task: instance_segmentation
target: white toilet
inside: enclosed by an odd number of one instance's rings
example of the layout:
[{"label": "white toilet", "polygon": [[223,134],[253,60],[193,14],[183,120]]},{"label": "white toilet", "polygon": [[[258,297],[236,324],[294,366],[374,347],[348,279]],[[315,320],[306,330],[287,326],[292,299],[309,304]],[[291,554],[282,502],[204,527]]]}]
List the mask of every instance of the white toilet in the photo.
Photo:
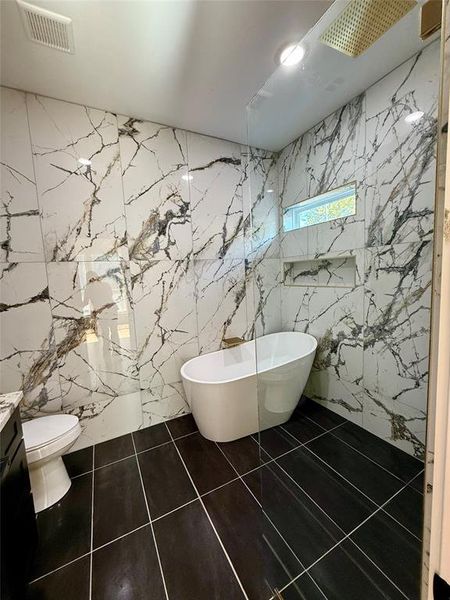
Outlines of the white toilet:
[{"label": "white toilet", "polygon": [[51,506],[60,500],[70,488],[71,482],[61,456],[74,445],[81,432],[78,417],[71,415],[59,414],[33,419],[22,424],[31,485],[33,496],[35,511],[39,512]]}]

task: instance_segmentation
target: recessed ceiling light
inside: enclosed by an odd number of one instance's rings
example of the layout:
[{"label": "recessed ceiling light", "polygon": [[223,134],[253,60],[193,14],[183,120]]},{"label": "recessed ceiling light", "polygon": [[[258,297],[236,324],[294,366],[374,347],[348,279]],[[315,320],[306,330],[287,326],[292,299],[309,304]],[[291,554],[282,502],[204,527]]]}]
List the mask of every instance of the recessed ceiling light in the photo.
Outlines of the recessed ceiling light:
[{"label": "recessed ceiling light", "polygon": [[275,191],[273,189],[269,189],[268,188],[267,193],[272,193]]},{"label": "recessed ceiling light", "polygon": [[85,158],[79,158],[78,161],[81,165],[86,166],[88,166],[92,164],[90,159]]},{"label": "recessed ceiling light", "polygon": [[294,66],[300,63],[304,56],[305,52],[304,48],[297,44],[290,44],[281,52],[279,60],[280,64],[284,66]]},{"label": "recessed ceiling light", "polygon": [[181,178],[186,181],[191,181],[193,180],[193,176],[190,174],[183,174]]},{"label": "recessed ceiling light", "polygon": [[412,123],[417,121],[421,119],[423,117],[424,113],[423,111],[416,111],[406,116],[404,120],[408,123]]}]

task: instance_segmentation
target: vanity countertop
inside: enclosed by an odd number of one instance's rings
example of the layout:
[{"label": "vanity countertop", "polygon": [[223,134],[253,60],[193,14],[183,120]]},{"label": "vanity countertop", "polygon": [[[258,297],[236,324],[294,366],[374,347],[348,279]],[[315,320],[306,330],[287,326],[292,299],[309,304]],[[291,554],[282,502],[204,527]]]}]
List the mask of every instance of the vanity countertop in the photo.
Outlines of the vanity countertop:
[{"label": "vanity countertop", "polygon": [[0,432],[6,424],[12,414],[19,404],[22,399],[23,395],[22,391],[17,391],[19,392],[14,392],[0,395]]}]

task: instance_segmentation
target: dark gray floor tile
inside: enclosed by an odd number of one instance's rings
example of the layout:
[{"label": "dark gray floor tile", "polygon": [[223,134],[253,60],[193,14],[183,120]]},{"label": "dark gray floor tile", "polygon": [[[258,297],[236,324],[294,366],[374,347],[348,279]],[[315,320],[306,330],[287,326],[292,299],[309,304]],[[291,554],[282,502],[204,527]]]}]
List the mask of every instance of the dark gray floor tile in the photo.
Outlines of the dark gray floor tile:
[{"label": "dark gray floor tile", "polygon": [[301,443],[305,443],[318,436],[324,433],[324,429],[308,418],[303,414],[295,411],[290,420],[281,427],[287,431],[297,439]]},{"label": "dark gray floor tile", "polygon": [[272,463],[244,476],[244,479],[251,489],[258,494],[258,490],[262,488],[262,504],[267,515],[303,565],[307,567],[320,557],[344,536],[343,532],[329,519],[323,513],[281,470],[278,466]]},{"label": "dark gray floor tile", "polygon": [[31,584],[28,589],[27,600],[89,600],[90,576],[90,557],[86,556],[74,562]]},{"label": "dark gray floor tile", "polygon": [[170,441],[171,439],[165,423],[160,423],[137,431],[132,433],[137,452],[141,452]]},{"label": "dark gray floor tile", "polygon": [[382,511],[380,511],[359,528],[351,537],[359,547],[401,590],[409,600],[418,600],[420,596],[421,543]]},{"label": "dark gray floor tile", "polygon": [[311,576],[325,595],[330,600],[361,600],[362,596],[366,600],[404,600],[404,596],[358,549],[353,543],[347,540],[333,550],[315,565],[310,571]]},{"label": "dark gray floor tile", "polygon": [[131,434],[127,434],[95,445],[94,456],[94,462],[95,468],[103,466],[130,456],[134,454],[134,448]]},{"label": "dark gray floor tile", "polygon": [[408,486],[401,492],[394,497],[390,502],[385,505],[384,510],[388,513],[403,525],[410,531],[420,539],[422,539],[423,519],[423,496],[414,489]]},{"label": "dark gray floor tile", "polygon": [[150,511],[151,519],[156,518],[176,508],[197,497],[184,466],[173,443],[172,442],[137,455],[139,462]]},{"label": "dark gray floor tile", "polygon": [[298,414],[307,416],[324,429],[328,430],[346,422],[346,419],[334,412],[322,406],[318,403],[304,397],[303,397],[294,414],[298,416]]},{"label": "dark gray floor tile", "polygon": [[366,498],[311,453],[304,448],[300,448],[279,459],[278,463],[322,509],[325,513],[347,533],[353,529],[377,509],[377,506]]},{"label": "dark gray floor tile", "polygon": [[92,592],[92,600],[109,600],[118,599],[143,600],[165,600],[165,594],[150,524],[141,529],[103,547],[93,553]]},{"label": "dark gray floor tile", "polygon": [[270,457],[275,458],[286,452],[300,445],[300,442],[299,442],[280,427],[269,429],[262,431],[259,435],[255,435],[255,439],[259,441],[261,447]]},{"label": "dark gray floor tile", "polygon": [[424,471],[421,473],[411,481],[410,486],[417,491],[422,494],[424,493],[424,479],[425,475]]},{"label": "dark gray floor tile", "polygon": [[63,460],[70,478],[89,472],[93,469],[93,447],[92,446],[67,454],[63,456]]},{"label": "dark gray floor tile", "polygon": [[192,435],[178,439],[176,443],[186,464],[194,483],[200,494],[211,490],[235,478],[236,474],[215,443],[205,439],[198,432]]},{"label": "dark gray floor tile", "polygon": [[154,523],[155,534],[163,568],[165,580],[170,600],[242,600],[244,596],[206,515],[199,501],[196,501],[162,518]]},{"label": "dark gray floor tile", "polygon": [[197,426],[193,417],[192,414],[190,414],[174,419],[165,422],[169,430],[174,439],[187,434],[192,433],[198,430]]},{"label": "dark gray floor tile", "polygon": [[396,476],[406,482],[410,480],[423,469],[423,463],[362,428],[350,422],[346,422],[343,426],[333,431],[332,435],[334,435],[365,455]]},{"label": "dark gray floor tile", "polygon": [[403,486],[402,482],[366,458],[358,452],[331,434],[327,434],[309,443],[307,447],[365,494],[377,503],[381,504],[391,497]]},{"label": "dark gray floor tile", "polygon": [[94,471],[94,530],[93,535],[95,548],[112,540],[148,522],[148,517],[141,482],[135,456],[129,458]]},{"label": "dark gray floor tile", "polygon": [[39,577],[77,558],[90,551],[92,488],[92,473],[75,478],[72,482],[71,487],[65,496],[56,504],[42,512],[37,516],[38,538],[38,544],[31,579]]},{"label": "dark gray floor tile", "polygon": [[205,496],[204,501],[207,510],[234,566],[250,600],[258,600],[269,597],[270,591],[276,586],[280,588],[301,572],[303,568],[271,525],[264,517],[261,509],[242,482],[237,480]]},{"label": "dark gray floor tile", "polygon": [[219,443],[220,447],[239,474],[243,474],[259,466],[271,458],[262,450],[261,451],[258,444],[251,436],[226,443]]},{"label": "dark gray floor tile", "polygon": [[299,578],[294,582],[291,583],[282,593],[283,600],[326,600],[326,598],[309,575],[306,573]]}]

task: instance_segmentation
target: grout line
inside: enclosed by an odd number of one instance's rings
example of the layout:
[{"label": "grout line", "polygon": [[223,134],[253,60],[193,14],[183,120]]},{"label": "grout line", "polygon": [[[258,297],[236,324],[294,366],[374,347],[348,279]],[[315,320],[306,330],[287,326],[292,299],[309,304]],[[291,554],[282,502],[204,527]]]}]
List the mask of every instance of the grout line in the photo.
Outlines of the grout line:
[{"label": "grout line", "polygon": [[[276,461],[286,455],[320,437],[333,430],[328,430],[308,441],[284,453],[276,458],[261,464],[240,475],[237,470],[222,449],[220,445],[216,443],[218,448],[237,475],[237,477],[200,495],[192,480],[191,476],[170,432],[171,440],[147,450],[135,454],[139,472],[148,514],[150,521],[94,549],[93,544],[94,481],[94,471],[115,463],[110,463],[74,477],[72,479],[91,473],[92,477],[91,510],[91,548],[90,552],[84,554],[52,570],[29,582],[30,585],[35,582],[89,555],[90,557],[90,587],[89,596],[91,599],[92,593],[92,556],[95,551],[111,544],[116,541],[165,517],[194,502],[198,499],[201,503],[219,540],[223,549],[223,545],[217,532],[201,499],[205,496],[235,481],[240,480],[257,503],[262,508],[263,512],[282,540],[299,563],[303,566],[301,562],[297,556],[273,522],[265,511],[260,502],[249,487],[244,479],[246,475],[258,470],[262,467],[274,462],[296,486],[300,488],[303,493],[344,533],[345,533],[305,491]],[[177,451],[194,488],[197,494],[196,498],[152,520],[150,518],[150,512],[148,508],[147,500],[139,463],[137,456],[153,449],[153,448],[173,443]],[[283,589],[295,581],[302,575],[307,573],[321,593],[325,596],[318,585],[308,572],[313,566],[352,534],[378,512],[382,512],[387,515],[421,543],[421,540],[407,528],[384,509],[390,501],[408,487],[410,487],[411,483],[422,474],[423,470],[415,475],[406,483],[402,481],[403,486],[380,506],[370,499],[378,508],[361,523],[310,566],[285,585]],[[350,540],[376,567],[398,590],[396,585],[387,576],[353,540]],[[331,467],[321,458],[308,448],[305,448],[312,454],[321,460],[324,464],[328,466],[342,478],[347,481],[340,473]],[[151,527],[160,567],[162,574],[162,567],[160,560],[153,529]],[[95,451],[95,444],[92,447],[92,461],[94,465]],[[198,432],[192,432],[179,437],[178,440]],[[348,482],[349,484],[362,493],[356,486]],[[252,438],[253,441],[260,447],[259,443]],[[113,462],[120,462],[126,459],[121,459]],[[229,561],[232,564],[225,550],[224,551]],[[163,582],[165,587],[165,581],[163,575]],[[340,424],[334,428],[335,429],[341,426]],[[414,489],[421,496],[420,492]],[[130,458],[132,455],[125,458]]]},{"label": "grout line", "polygon": [[[116,460],[107,463],[103,465],[97,467],[93,466],[93,468],[86,471],[77,475],[71,477],[72,480],[92,472],[112,465],[125,460],[134,456],[149,452],[155,449],[172,443],[172,439],[157,445],[151,447],[144,450],[133,452],[133,453]],[[184,434],[175,439],[185,438],[199,432],[197,431]],[[95,444],[91,447],[94,448]]]},{"label": "grout line", "polygon": [[90,550],[89,552],[85,553],[58,567],[28,582],[28,585],[31,585],[56,572],[64,568],[65,567],[70,565],[86,557],[91,555],[91,554]]},{"label": "grout line", "polygon": [[124,461],[135,456],[137,454],[133,453],[116,460],[115,460],[103,465],[96,467],[94,467],[93,471],[96,471]]},{"label": "grout line", "polygon": [[[304,575],[310,580],[320,593],[323,598],[323,599],[328,600],[328,598],[320,587],[316,581],[309,572],[305,572]],[[292,583],[294,586],[298,578],[291,580],[287,586],[288,588]],[[274,597],[276,596],[272,596],[269,600],[276,600],[278,599]],[[287,589],[286,586],[282,589],[285,590]]]},{"label": "grout line", "polygon": [[[242,476],[239,473],[220,446],[217,442],[214,442],[216,446],[237,475],[237,479],[239,479],[250,493],[255,500],[261,508],[261,504],[260,502],[253,493],[245,481],[243,480],[243,476],[251,472],[258,469],[262,466],[264,466],[262,464],[251,471],[249,471],[245,474]],[[268,462],[273,462],[274,458],[272,460]],[[232,480],[236,482],[236,479]]]},{"label": "grout line", "polygon": [[[309,566],[303,573],[301,573],[288,584],[289,585],[298,579],[302,575],[310,571],[316,564],[347,539],[351,536],[368,521],[378,513],[389,501],[387,501],[379,508],[370,515],[352,530],[343,538]],[[409,484],[404,485],[390,500],[394,497],[401,493]],[[391,581],[382,570],[381,568],[377,566],[378,570],[390,581]],[[391,582],[402,594],[406,598],[405,594],[392,582]],[[287,585],[280,590],[281,592],[286,589]]]},{"label": "grout line", "polygon": [[[141,451],[137,452],[138,455],[148,452],[149,452],[157,448],[173,443],[173,439],[171,439],[167,441],[156,445]],[[196,431],[186,434],[185,434],[175,439],[179,439],[188,437],[195,434],[199,432],[197,431]]]},{"label": "grout line", "polygon": [[239,480],[240,479],[239,474],[238,476],[234,478],[219,486],[201,494],[200,495],[201,499],[202,498],[230,484]]},{"label": "grout line", "polygon": [[[343,443],[350,448],[361,455],[386,472],[390,475],[398,480],[403,484],[406,483],[402,479],[393,473],[388,469],[370,457],[344,440],[337,436],[333,436],[338,440]],[[422,467],[421,471],[414,476],[413,479],[417,477],[424,469]]]},{"label": "grout line", "polygon": [[[411,486],[412,486],[413,481],[415,481],[420,475],[425,474],[425,465],[420,472],[410,479],[408,485]],[[423,488],[422,486],[422,491],[417,489],[418,488],[412,488],[413,490],[421,496],[424,497]]]},{"label": "grout line", "polygon": [[154,523],[170,515],[187,506],[197,501],[198,499],[197,497],[193,499],[159,516],[152,519],[152,523]]},{"label": "grout line", "polygon": [[134,533],[139,530],[144,528],[150,525],[149,521],[148,523],[143,524],[132,530],[113,539],[97,547],[92,550],[92,554],[103,548],[112,544],[117,541]]},{"label": "grout line", "polygon": [[332,471],[337,474],[339,478],[343,480],[353,488],[361,494],[377,507],[380,507],[380,504],[374,500],[349,480],[336,469],[334,468],[311,449],[305,446],[305,450],[311,454],[312,456],[316,458],[328,468]]},{"label": "grout line", "polygon": [[319,591],[325,600],[329,600],[328,599],[326,595],[320,587],[319,585],[309,572],[306,573],[306,574],[315,586]]},{"label": "grout line", "polygon": [[411,600],[406,595],[390,577],[371,559],[369,555],[367,555],[365,551],[361,549],[359,545],[352,539],[349,539],[349,542],[355,546],[366,558],[369,562],[373,564],[376,569],[406,598],[406,600]]},{"label": "grout line", "polygon": [[[337,429],[341,427],[345,423],[341,423],[331,428],[332,429],[324,430],[323,432],[312,438],[303,443],[302,445],[306,445],[324,436],[333,432]],[[317,425],[317,424],[312,421],[313,423]]]},{"label": "grout line", "polygon": [[[241,476],[237,471],[220,446],[218,446],[224,456],[231,466],[235,471],[238,475],[240,480],[257,503],[260,507],[263,513],[274,529],[282,541],[302,568],[304,569],[304,565],[276,526],[268,515],[263,508],[261,503],[256,497],[246,482],[243,478],[246,475]],[[309,573],[307,573],[308,577],[312,580],[314,584],[325,599],[328,600],[326,596],[323,592],[319,586]],[[267,463],[265,463],[247,472],[246,474],[259,469]],[[261,446],[257,441],[260,450],[262,450]],[[274,462],[274,458],[273,460],[268,462]],[[272,598],[269,600],[276,600]],[[283,566],[284,569],[284,563]]]},{"label": "grout line", "polygon": [[[82,476],[104,468],[118,463],[137,455],[143,454],[151,451],[155,449],[172,443],[172,440],[168,440],[168,441],[154,446],[138,452],[138,451],[105,464],[94,468],[83,473],[81,473],[75,476],[71,477],[71,479],[75,479]],[[176,439],[185,438],[198,432],[190,432],[192,433],[185,434]],[[132,439],[134,443],[134,438],[132,438]],[[95,448],[95,445],[91,446]]]},{"label": "grout line", "polygon": [[[360,527],[365,523],[377,513],[381,511],[382,512],[389,515],[392,518],[383,508],[396,496],[409,486],[411,482],[404,484],[398,491],[389,498],[382,504],[378,506],[377,504],[373,503],[373,504],[379,507],[365,519],[361,523],[342,539],[339,543],[334,546],[321,557],[322,558],[338,545],[342,543],[347,537],[351,535]],[[306,491],[302,488],[300,484],[295,481],[291,475],[284,470],[282,466],[277,464],[278,466],[288,477],[319,509],[330,521],[332,521],[344,534],[345,532],[335,521],[332,517],[325,512]],[[414,536],[420,543],[421,540],[400,523],[393,519],[395,521],[404,529]],[[377,567],[384,576],[398,589],[399,589],[379,567]],[[304,572],[308,572],[311,567],[318,562],[316,561]],[[417,477],[417,474],[411,481]],[[359,489],[354,486],[356,490]],[[284,539],[283,536],[283,540],[287,543]],[[281,591],[283,591],[284,587]]]},{"label": "grout line", "polygon": [[233,564],[229,556],[212,520],[206,508],[202,498],[193,480],[185,462],[177,445],[169,429],[166,424],[167,428],[174,444],[180,459],[183,465],[200,502],[205,513],[215,534],[220,545],[236,579],[238,584],[242,591],[245,599],[250,600],[249,599],[242,584]]},{"label": "grout line", "polygon": [[[304,569],[304,565],[281,533],[273,522],[269,515],[265,511],[260,501],[256,497],[253,492],[244,480],[242,475],[240,476],[232,463],[228,458],[219,445],[216,443],[222,453],[231,466],[235,471],[238,475],[238,477],[247,490],[257,503],[261,509],[263,513],[271,524],[274,529],[278,534],[280,538],[289,550],[293,556],[298,562],[301,568]],[[261,467],[257,467],[258,470]]]},{"label": "grout line", "polygon": [[[295,435],[288,431],[284,426],[287,423],[285,423],[279,426],[282,431],[290,437],[294,439],[297,443],[303,444],[307,442],[302,442],[295,437]],[[319,437],[325,433],[327,433],[328,432],[324,430],[321,434],[319,434],[315,437]]]},{"label": "grout line", "polygon": [[382,512],[392,519],[394,521],[401,527],[406,531],[413,537],[421,544],[423,543],[423,540],[415,534],[412,531],[399,521],[384,508],[382,508]]},{"label": "grout line", "polygon": [[252,436],[250,436],[254,443],[256,443],[260,449],[262,451],[271,459],[262,463],[257,467],[243,474],[245,475],[256,469],[269,464],[305,446],[311,442],[325,435],[331,431],[341,426],[341,424],[328,431],[324,431],[318,435],[311,439],[306,442],[301,442],[296,438],[294,438],[297,443],[295,447],[291,448],[285,452],[273,458],[265,448]]},{"label": "grout line", "polygon": [[[92,488],[91,493],[91,520],[90,553],[90,563],[89,586],[89,600],[92,600],[93,574],[93,557],[92,553],[93,549],[94,518],[94,482],[95,472],[93,469],[91,477],[91,484]],[[92,452],[92,464],[94,467],[95,455],[95,445],[93,445]]]},{"label": "grout line", "polygon": [[157,557],[161,575],[166,598],[166,600],[169,600],[169,597],[165,580],[162,564],[159,551],[155,534],[152,522],[145,489],[142,475],[138,457],[133,436],[132,437],[132,441],[135,452],[135,458],[138,470],[143,493],[148,516],[150,526],[153,540]]},{"label": "grout line", "polygon": [[199,430],[198,429],[195,431],[185,434],[178,436],[175,439],[173,436],[170,431],[168,427],[167,428],[172,439],[170,440],[172,441],[176,441],[180,439],[185,438],[192,435],[197,434],[199,434]]},{"label": "grout line", "polygon": [[71,480],[74,480],[86,475],[93,473],[93,470],[89,470],[89,471],[84,472],[77,475],[71,476],[69,476]]}]

